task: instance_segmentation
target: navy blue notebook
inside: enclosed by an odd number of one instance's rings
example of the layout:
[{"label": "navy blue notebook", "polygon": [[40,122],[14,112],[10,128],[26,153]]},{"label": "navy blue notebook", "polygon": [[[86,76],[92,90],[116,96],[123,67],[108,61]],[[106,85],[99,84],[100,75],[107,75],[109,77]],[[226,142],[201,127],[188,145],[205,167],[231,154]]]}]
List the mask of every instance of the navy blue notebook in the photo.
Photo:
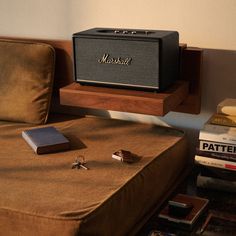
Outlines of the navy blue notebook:
[{"label": "navy blue notebook", "polygon": [[36,128],[34,129],[26,130],[22,132],[22,136],[25,140],[37,154],[42,154],[46,153],[57,152],[66,150],[70,148],[70,143],[68,139],[61,133],[55,128],[53,126],[49,126],[49,127]]}]

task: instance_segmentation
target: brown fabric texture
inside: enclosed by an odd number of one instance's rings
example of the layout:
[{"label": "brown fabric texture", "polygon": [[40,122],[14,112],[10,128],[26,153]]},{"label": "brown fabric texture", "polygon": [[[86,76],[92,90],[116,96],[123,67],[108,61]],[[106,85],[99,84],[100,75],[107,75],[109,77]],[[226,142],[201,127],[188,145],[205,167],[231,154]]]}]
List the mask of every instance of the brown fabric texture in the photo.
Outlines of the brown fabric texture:
[{"label": "brown fabric texture", "polygon": [[[87,235],[116,236],[132,235],[133,229],[152,211],[173,185],[186,166],[187,161],[186,148],[186,140],[182,132],[173,129],[124,121],[88,117],[80,118],[58,116],[47,125],[52,125],[64,134],[71,142],[71,150],[63,152],[41,155],[36,155],[20,135],[23,130],[34,127],[28,124],[18,123],[0,122],[0,235],[44,235]],[[126,164],[111,158],[111,153],[120,149],[128,150],[142,157],[140,161],[132,164]],[[84,155],[90,170],[78,169],[70,169],[77,155]]]},{"label": "brown fabric texture", "polygon": [[55,52],[53,48],[46,44],[13,40],[8,40],[0,39],[0,92],[1,96],[0,103],[0,120],[14,121],[19,122],[26,122],[36,124],[41,124],[46,122],[48,114],[52,91],[54,71]]}]

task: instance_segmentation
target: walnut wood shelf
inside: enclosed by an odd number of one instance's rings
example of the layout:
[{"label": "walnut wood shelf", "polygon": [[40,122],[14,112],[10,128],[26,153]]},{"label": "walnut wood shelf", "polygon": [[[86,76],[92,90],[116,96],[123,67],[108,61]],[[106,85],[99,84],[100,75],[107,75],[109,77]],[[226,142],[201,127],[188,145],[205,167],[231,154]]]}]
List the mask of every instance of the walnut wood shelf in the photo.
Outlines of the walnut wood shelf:
[{"label": "walnut wood shelf", "polygon": [[146,92],[130,90],[99,87],[91,86],[82,86],[74,82],[64,87],[60,88],[60,104],[73,107],[78,107],[100,109],[136,113],[163,116],[171,111],[183,112],[187,113],[196,114],[200,113],[201,103],[201,71],[203,50],[199,48],[187,47],[187,44],[180,44],[180,69],[179,80],[168,90],[163,93]]},{"label": "walnut wood shelf", "polygon": [[154,115],[158,116],[162,116],[174,109],[187,97],[189,88],[188,82],[184,81],[179,81],[172,86],[169,90],[164,93],[148,92],[120,89],[109,88],[89,86],[82,86],[77,83],[73,83],[67,86],[60,89],[60,104],[65,105],[80,107],[111,110],[136,113]]}]

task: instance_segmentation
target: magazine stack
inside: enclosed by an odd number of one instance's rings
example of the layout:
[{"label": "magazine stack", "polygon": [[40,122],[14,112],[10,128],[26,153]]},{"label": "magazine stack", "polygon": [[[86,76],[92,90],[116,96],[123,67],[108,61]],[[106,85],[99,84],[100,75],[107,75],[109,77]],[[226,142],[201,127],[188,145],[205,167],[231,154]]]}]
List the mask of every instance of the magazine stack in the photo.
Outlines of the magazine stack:
[{"label": "magazine stack", "polygon": [[233,192],[236,192],[236,99],[227,98],[217,105],[217,111],[205,124],[203,128],[199,133],[199,144],[197,148],[195,158],[195,163],[199,164],[200,170],[197,179],[197,186],[203,188],[215,189]]}]

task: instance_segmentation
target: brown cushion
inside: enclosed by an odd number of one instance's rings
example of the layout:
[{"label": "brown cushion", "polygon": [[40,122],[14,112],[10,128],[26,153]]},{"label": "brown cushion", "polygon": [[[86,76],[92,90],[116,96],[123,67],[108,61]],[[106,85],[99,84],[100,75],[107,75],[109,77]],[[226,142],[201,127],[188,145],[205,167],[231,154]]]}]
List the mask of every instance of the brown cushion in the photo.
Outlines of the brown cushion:
[{"label": "brown cushion", "polygon": [[41,124],[46,122],[49,110],[52,91],[55,55],[54,49],[50,45],[39,43],[0,39],[0,93],[1,97],[0,102],[0,120],[16,121],[37,124]]},{"label": "brown cushion", "polygon": [[[52,122],[47,125],[54,126],[70,140],[71,146],[70,151],[47,154],[39,156],[28,145],[21,136],[22,131],[36,126],[32,125],[0,121],[0,235],[15,236],[47,236],[51,235],[70,236],[88,235],[105,236],[122,236],[132,235],[151,215],[155,209],[159,207],[184,171],[189,158],[186,154],[186,140],[183,133],[174,129],[124,121],[89,117],[78,119],[74,117],[65,117],[57,114]],[[111,157],[112,153],[120,149],[128,150],[142,157],[140,161],[130,164],[119,162]],[[78,155],[84,155],[87,161],[86,165],[91,170],[77,169],[72,169],[72,164]]]}]

